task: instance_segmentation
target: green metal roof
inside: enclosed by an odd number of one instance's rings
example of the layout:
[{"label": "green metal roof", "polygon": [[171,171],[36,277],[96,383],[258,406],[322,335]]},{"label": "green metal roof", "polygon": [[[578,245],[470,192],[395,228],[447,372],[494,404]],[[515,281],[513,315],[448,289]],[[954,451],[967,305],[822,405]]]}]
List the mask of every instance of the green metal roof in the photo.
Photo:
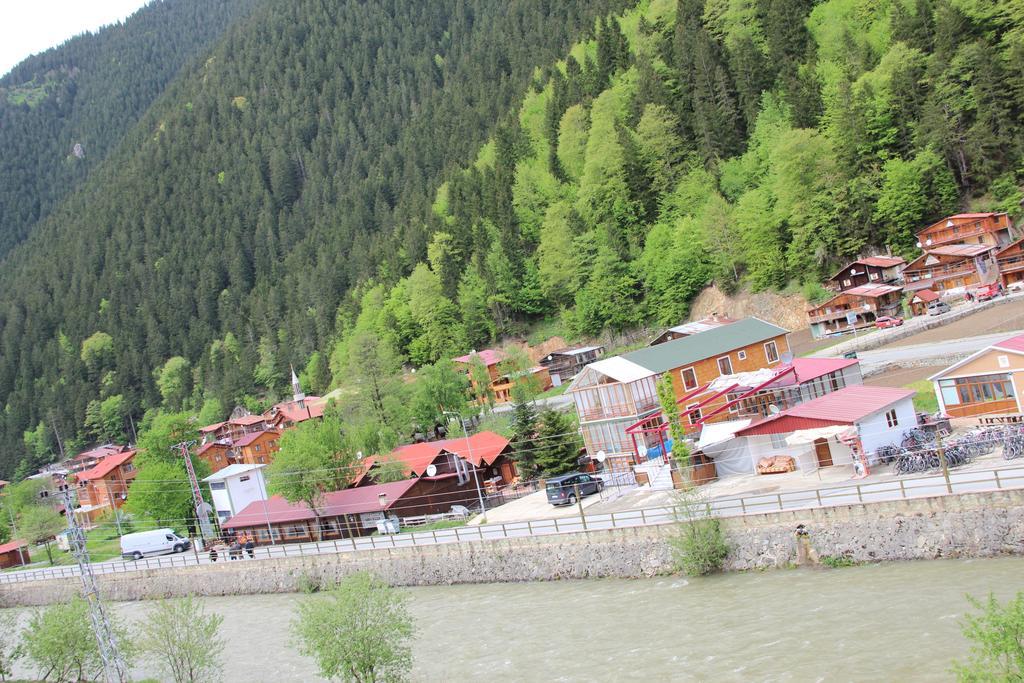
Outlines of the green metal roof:
[{"label": "green metal roof", "polygon": [[739,321],[689,336],[624,354],[622,357],[653,372],[658,373],[692,364],[700,360],[723,355],[735,349],[786,334],[787,330],[755,318],[746,318]]}]

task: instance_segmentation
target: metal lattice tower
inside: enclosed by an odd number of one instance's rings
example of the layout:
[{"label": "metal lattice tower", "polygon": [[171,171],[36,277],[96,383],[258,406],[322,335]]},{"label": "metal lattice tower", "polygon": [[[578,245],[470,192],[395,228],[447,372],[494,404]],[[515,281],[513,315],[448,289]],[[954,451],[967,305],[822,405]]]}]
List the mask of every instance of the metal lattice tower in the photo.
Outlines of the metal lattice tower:
[{"label": "metal lattice tower", "polygon": [[129,680],[127,667],[118,647],[117,640],[103,606],[87,550],[85,534],[78,522],[74,511],[76,503],[71,484],[67,485],[63,492],[65,514],[68,521],[68,533],[71,550],[78,564],[79,572],[83,587],[83,594],[88,606],[92,628],[103,664],[104,680],[108,683],[124,683]]},{"label": "metal lattice tower", "polygon": [[177,443],[172,450],[177,449],[184,460],[191,488],[199,533],[205,546],[207,539],[213,537],[214,533],[209,521],[209,512],[213,509],[204,500],[190,454],[191,448],[195,445],[195,441]]}]

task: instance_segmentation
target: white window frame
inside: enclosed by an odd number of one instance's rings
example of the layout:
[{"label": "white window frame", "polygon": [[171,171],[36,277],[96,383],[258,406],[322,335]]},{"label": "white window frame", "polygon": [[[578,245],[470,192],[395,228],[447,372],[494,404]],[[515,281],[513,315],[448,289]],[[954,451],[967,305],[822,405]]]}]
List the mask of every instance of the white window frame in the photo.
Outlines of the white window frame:
[{"label": "white window frame", "polygon": [[[769,365],[780,361],[780,356],[777,344],[774,339],[763,344],[766,359]],[[771,354],[769,354],[769,347],[771,347],[774,355],[774,359],[771,358]]]},{"label": "white window frame", "polygon": [[[699,386],[699,381],[697,377],[696,371],[694,366],[690,366],[680,370],[680,380],[683,386],[684,390],[689,391],[696,390]],[[693,374],[694,383],[692,387],[687,384],[685,376],[686,371],[691,371]]]},{"label": "white window frame", "polygon": [[887,427],[892,428],[898,426],[899,422],[897,412],[895,408],[893,408],[885,413],[885,417],[887,422]]},{"label": "white window frame", "polygon": [[[716,361],[718,369],[720,375],[729,375],[734,374],[731,358],[728,354],[717,358]],[[724,372],[722,368],[722,360],[727,360],[729,367],[729,372]]]},{"label": "white window frame", "polygon": [[739,360],[741,361],[746,360],[747,356],[746,351],[744,350],[740,350],[737,355]]},{"label": "white window frame", "polygon": [[1004,369],[1010,367],[1010,363],[1008,355],[999,355],[997,358],[998,366]]}]

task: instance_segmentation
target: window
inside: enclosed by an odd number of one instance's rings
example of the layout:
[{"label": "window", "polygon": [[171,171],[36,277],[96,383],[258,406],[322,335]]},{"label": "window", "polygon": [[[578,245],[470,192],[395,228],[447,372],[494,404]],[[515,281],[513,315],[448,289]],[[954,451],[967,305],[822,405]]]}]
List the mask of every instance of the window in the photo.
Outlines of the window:
[{"label": "window", "polygon": [[254,452],[260,452],[261,450],[261,446],[257,444],[257,445],[254,446]]},{"label": "window", "polygon": [[776,342],[774,340],[764,344],[765,355],[768,362],[773,363],[777,362],[779,358]]},{"label": "window", "polygon": [[774,433],[770,435],[771,439],[771,444],[774,449],[785,449],[788,445],[786,441],[786,433]]},{"label": "window", "polygon": [[731,359],[729,356],[724,356],[717,359],[718,367],[719,371],[721,375],[729,375],[733,374]]},{"label": "window", "polygon": [[997,357],[998,364],[1000,368],[1009,368],[1010,366],[1009,359],[1007,355],[1001,355]]},{"label": "window", "polygon": [[[698,408],[688,413],[688,422],[692,425],[696,425],[702,417],[701,410]],[[689,411],[699,405],[699,403],[694,403],[686,405],[686,410]]]},{"label": "window", "polygon": [[694,368],[689,367],[683,369],[680,373],[681,379],[685,390],[691,391],[697,388],[698,384],[696,374]]},{"label": "window", "polygon": [[128,462],[130,463],[125,463],[121,468],[122,472],[127,473],[128,473],[132,472],[135,468],[133,464],[133,463]]},{"label": "window", "polygon": [[847,287],[851,286],[851,280],[849,279],[844,279],[843,278],[842,283],[844,287]]},{"label": "window", "polygon": [[738,355],[738,360],[742,361],[747,359],[747,355],[745,350],[740,350],[737,355]]},{"label": "window", "polygon": [[170,542],[173,542],[177,540],[173,535],[167,534],[169,535],[165,535],[166,540]]},{"label": "window", "polygon": [[1015,397],[1014,387],[1009,374],[997,374],[993,375],[939,380],[939,388],[943,399],[943,403],[947,406],[979,403],[1011,399]]},{"label": "window", "polygon": [[898,420],[896,410],[892,409],[885,414],[887,425],[890,428],[894,427],[898,425]]},{"label": "window", "polygon": [[877,272],[876,273],[872,273],[868,276],[872,280],[878,280],[880,276]]},{"label": "window", "polygon": [[210,487],[211,490],[225,490],[226,486],[225,482],[221,481],[211,482]]}]

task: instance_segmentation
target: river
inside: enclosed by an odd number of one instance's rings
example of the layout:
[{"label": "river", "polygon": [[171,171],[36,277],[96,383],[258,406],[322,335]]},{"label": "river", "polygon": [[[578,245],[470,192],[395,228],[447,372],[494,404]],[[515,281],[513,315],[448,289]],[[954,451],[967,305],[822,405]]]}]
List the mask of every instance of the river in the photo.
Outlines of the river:
[{"label": "river", "polygon": [[[959,618],[970,609],[964,594],[983,597],[991,591],[1004,600],[1024,588],[1024,558],[894,563],[837,569],[806,569],[732,574],[696,580],[673,577],[645,580],[600,580],[545,583],[446,586],[409,589],[417,630],[414,681],[613,681],[628,680],[803,681],[950,680],[950,661],[966,654],[968,645],[960,633]],[[227,641],[225,681],[316,681],[315,668],[292,649],[287,628],[296,602],[318,596],[264,595],[204,599],[208,608],[223,615]],[[146,603],[121,603],[115,607],[125,620],[142,619],[148,607]],[[142,664],[135,670],[140,677],[153,674]],[[32,673],[19,665],[21,676]]]}]

